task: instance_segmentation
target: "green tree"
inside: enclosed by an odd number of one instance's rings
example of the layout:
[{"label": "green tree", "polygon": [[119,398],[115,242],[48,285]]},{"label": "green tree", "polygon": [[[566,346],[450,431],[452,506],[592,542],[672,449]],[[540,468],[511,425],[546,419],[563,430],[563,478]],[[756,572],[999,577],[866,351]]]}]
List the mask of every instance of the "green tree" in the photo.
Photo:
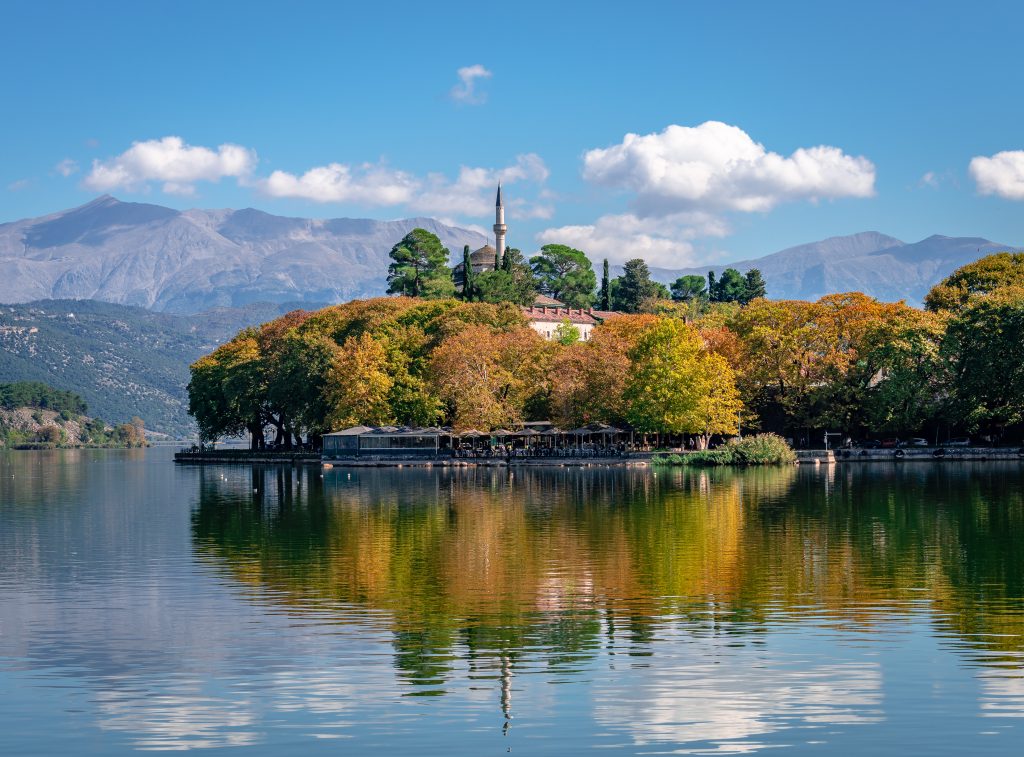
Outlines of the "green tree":
[{"label": "green tree", "polygon": [[463,252],[463,268],[462,291],[462,299],[468,302],[474,301],[475,291],[474,273],[472,265],[470,249],[469,245],[465,245]]},{"label": "green tree", "polygon": [[407,234],[399,243],[394,246],[389,254],[392,261],[388,270],[388,294],[400,294],[414,297],[435,298],[451,297],[454,292],[454,286],[448,265],[449,253],[437,236],[422,228],[416,228]]},{"label": "green tree", "polygon": [[710,302],[744,302],[746,293],[746,281],[740,272],[733,268],[727,268],[709,291]]},{"label": "green tree", "polygon": [[1024,287],[1024,253],[1015,253],[1003,252],[984,257],[955,271],[931,290],[925,298],[926,308],[933,311],[944,310],[956,310],[967,306],[972,300],[1001,288],[1010,287]]},{"label": "green tree", "polygon": [[759,269],[754,268],[749,270],[745,275],[744,280],[744,294],[740,302],[746,304],[755,299],[766,297],[766,284]]},{"label": "green tree", "polygon": [[565,303],[568,307],[583,308],[592,306],[594,301],[594,290],[597,283],[591,262],[582,251],[560,244],[549,244],[542,247],[539,254],[530,260],[539,291]]},{"label": "green tree", "polygon": [[704,352],[701,339],[695,329],[675,319],[663,318],[645,330],[629,353],[631,368],[625,392],[628,419],[636,429],[648,432],[685,433],[706,435],[735,431],[736,419],[740,406],[731,371],[723,357]]},{"label": "green tree", "polygon": [[579,328],[574,325],[566,318],[556,329],[554,335],[554,341],[560,345],[567,346],[574,344],[580,341],[581,335]]},{"label": "green tree", "polygon": [[685,275],[678,278],[671,286],[671,298],[678,302],[691,302],[706,299],[707,295],[704,278],[699,275]]},{"label": "green tree", "polygon": [[602,310],[609,311],[612,309],[611,284],[609,270],[609,263],[607,257],[603,261],[603,269],[599,299],[599,305]]},{"label": "green tree", "polygon": [[628,313],[639,313],[645,301],[658,297],[659,291],[657,284],[651,280],[648,265],[640,258],[627,261],[625,265],[623,275],[615,279],[613,304],[615,309]]},{"label": "green tree", "polygon": [[510,247],[505,250],[501,269],[482,273],[476,279],[477,298],[482,302],[493,303],[510,302],[527,307],[534,302],[536,295],[536,282],[531,269],[526,263],[520,250]]},{"label": "green tree", "polygon": [[951,397],[955,417],[972,430],[1000,431],[1007,426],[1024,422],[1024,287],[1007,287],[976,300],[950,321],[942,348],[943,356],[949,367]]}]

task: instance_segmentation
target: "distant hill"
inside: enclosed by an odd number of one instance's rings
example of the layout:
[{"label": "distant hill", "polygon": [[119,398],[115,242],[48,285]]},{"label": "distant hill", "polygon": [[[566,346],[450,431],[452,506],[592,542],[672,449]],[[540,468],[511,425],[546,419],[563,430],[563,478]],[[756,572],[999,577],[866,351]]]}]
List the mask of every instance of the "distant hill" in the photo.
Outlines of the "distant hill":
[{"label": "distant hill", "polygon": [[86,205],[40,218],[0,224],[0,302],[19,303],[44,299],[92,299],[143,307],[163,312],[196,313],[214,306],[237,307],[256,302],[332,303],[385,292],[389,249],[413,228],[421,227],[437,234],[459,259],[465,243],[476,249],[487,241],[483,235],[426,218],[383,221],[364,219],[312,219],[279,217],[256,210],[175,210],[157,205],[123,202],[105,195]]},{"label": "distant hill", "polygon": [[236,334],[241,328],[271,320],[292,307],[263,303],[236,309],[215,309],[192,317],[150,312],[141,308],[91,301],[52,300],[0,307],[0,382],[37,381],[80,394],[87,402],[90,414],[114,424],[126,422],[136,415],[144,420],[148,429],[178,437],[192,433],[195,427],[188,415],[186,389],[189,364]]},{"label": "distant hill", "polygon": [[652,268],[655,279],[668,283],[685,274],[707,275],[710,269],[719,273],[729,266],[744,272],[752,268],[760,269],[767,283],[768,296],[773,298],[814,300],[833,292],[860,291],[883,300],[894,301],[902,299],[913,305],[920,305],[928,290],[959,267],[994,252],[1021,249],[980,238],[954,238],[935,235],[911,245],[877,232],[864,232],[848,236],[835,237],[786,249],[764,257],[719,265],[673,270]]}]

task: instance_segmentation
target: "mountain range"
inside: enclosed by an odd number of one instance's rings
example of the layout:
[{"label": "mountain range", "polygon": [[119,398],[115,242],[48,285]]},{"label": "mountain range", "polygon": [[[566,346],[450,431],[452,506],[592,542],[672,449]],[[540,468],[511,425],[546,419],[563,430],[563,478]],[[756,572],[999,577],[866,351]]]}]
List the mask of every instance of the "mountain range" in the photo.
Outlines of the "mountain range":
[{"label": "mountain range", "polygon": [[409,231],[419,226],[438,235],[448,248],[460,254],[465,243],[476,249],[487,242],[483,235],[426,218],[396,220],[342,219],[322,220],[274,216],[251,208],[242,210],[176,210],[152,204],[122,202],[105,195],[80,207],[42,217],[0,224],[0,303],[20,303],[43,299],[90,299],[143,307],[161,312],[196,313],[212,307],[239,307],[255,302],[325,304],[384,293],[389,251]]},{"label": "mountain range", "polygon": [[[216,307],[240,307],[256,302],[301,303],[309,307],[384,293],[389,250],[411,229],[421,227],[434,232],[457,258],[466,243],[475,249],[489,241],[483,234],[423,217],[389,221],[339,218],[326,220],[275,216],[255,209],[177,210],[153,204],[123,202],[106,195],[85,205],[43,217],[0,224],[0,302],[20,303],[44,299],[92,299],[188,315]],[[935,236],[911,244],[875,231],[817,241],[737,263],[679,269],[653,268],[654,277],[667,283],[680,276],[734,267],[742,272],[755,267],[761,270],[772,298],[815,299],[827,293],[857,290],[884,300],[903,299],[918,305],[929,288],[958,267],[997,250],[1017,249],[985,239]]]},{"label": "mountain range", "polygon": [[[316,307],[357,297],[383,295],[390,248],[415,226],[435,232],[457,258],[464,244],[477,248],[489,241],[482,234],[424,218],[384,221],[361,219],[320,220],[274,216],[257,210],[177,210],[145,203],[127,203],[105,196],[80,207],[39,218],[0,224],[0,303],[0,352],[0,381],[36,380],[84,395],[92,413],[116,424],[138,415],[155,431],[178,437],[194,432],[185,397],[189,364],[233,336],[241,328],[270,320],[291,309]],[[722,265],[680,269],[652,268],[653,277],[667,283],[684,274],[707,275],[708,270],[760,268],[773,298],[815,299],[829,293],[858,290],[882,299],[920,304],[927,290],[955,269],[993,251],[1016,249],[984,239],[934,236],[912,244],[877,232],[865,232],[801,245],[762,257]]]},{"label": "mountain range", "polygon": [[763,257],[720,265],[670,270],[652,268],[654,278],[669,283],[681,275],[692,274],[706,276],[711,269],[720,272],[729,266],[744,273],[753,267],[760,270],[767,284],[767,293],[770,298],[815,300],[829,293],[859,291],[885,301],[904,300],[913,305],[920,305],[929,289],[957,268],[994,252],[1020,249],[981,238],[934,235],[915,243],[906,243],[893,237],[873,231],[827,239],[786,249]]}]

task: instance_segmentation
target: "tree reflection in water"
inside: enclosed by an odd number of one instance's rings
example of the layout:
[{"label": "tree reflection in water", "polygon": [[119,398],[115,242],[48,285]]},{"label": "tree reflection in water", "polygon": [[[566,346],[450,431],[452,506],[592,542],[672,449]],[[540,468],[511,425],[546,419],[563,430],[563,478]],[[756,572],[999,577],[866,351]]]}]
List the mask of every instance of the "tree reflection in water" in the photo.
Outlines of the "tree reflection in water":
[{"label": "tree reflection in water", "polygon": [[[550,676],[574,676],[599,655],[658,656],[658,639],[682,634],[709,646],[758,644],[767,631],[797,623],[819,624],[864,636],[896,618],[923,615],[968,665],[1018,670],[1024,645],[1024,510],[1017,464],[893,466],[715,471],[612,469],[351,469],[318,470],[209,468],[204,471],[192,524],[195,550],[239,582],[270,591],[253,594],[295,613],[328,612],[340,622],[364,622],[370,614],[393,634],[394,666],[410,695],[438,695],[462,668],[471,680],[495,681],[506,731],[511,719],[515,672],[542,666]],[[855,673],[851,690],[865,690],[874,674]]]}]

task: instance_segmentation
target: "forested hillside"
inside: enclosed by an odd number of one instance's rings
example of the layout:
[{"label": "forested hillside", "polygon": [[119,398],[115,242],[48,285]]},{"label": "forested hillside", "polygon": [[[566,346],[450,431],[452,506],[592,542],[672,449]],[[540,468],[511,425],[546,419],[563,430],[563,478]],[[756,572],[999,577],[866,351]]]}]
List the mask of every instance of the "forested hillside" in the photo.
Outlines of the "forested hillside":
[{"label": "forested hillside", "polygon": [[82,395],[91,413],[114,425],[127,422],[134,416],[142,417],[150,430],[178,437],[194,432],[194,425],[187,413],[186,388],[189,364],[235,334],[239,328],[269,320],[281,314],[287,306],[261,304],[238,309],[217,309],[194,316],[179,316],[156,313],[139,308],[92,301],[53,300],[0,307],[0,382],[34,381]]}]

